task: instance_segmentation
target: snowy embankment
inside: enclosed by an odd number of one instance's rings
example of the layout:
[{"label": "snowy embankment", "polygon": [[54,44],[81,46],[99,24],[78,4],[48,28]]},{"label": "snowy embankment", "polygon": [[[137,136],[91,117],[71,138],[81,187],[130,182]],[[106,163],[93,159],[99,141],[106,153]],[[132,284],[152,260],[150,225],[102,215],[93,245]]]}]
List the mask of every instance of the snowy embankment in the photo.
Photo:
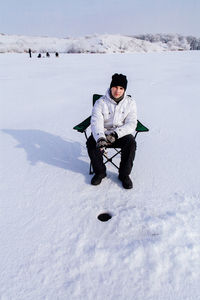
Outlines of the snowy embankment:
[{"label": "snowy embankment", "polygon": [[[188,41],[186,37],[182,37],[178,35],[164,36],[159,36],[155,35],[155,40],[152,35],[146,36],[138,36],[138,38],[134,37],[119,35],[110,35],[106,34],[102,35],[94,35],[77,38],[61,38],[28,36],[12,35],[6,35],[0,34],[0,53],[5,53],[9,52],[14,53],[19,53],[28,52],[29,47],[34,52],[42,52],[40,53],[49,52],[74,53],[122,53],[145,52],[153,52],[181,50],[190,50],[191,46],[191,37]],[[154,42],[152,42],[145,40],[146,38]]]},{"label": "snowy embankment", "polygon": [[[89,299],[182,300],[195,300],[200,299],[199,289],[200,271],[198,263],[200,259],[200,213],[199,172],[200,126],[199,117],[200,111],[199,94],[200,62],[199,51],[191,52],[175,52],[115,55],[62,55],[58,58],[52,57],[48,59],[29,59],[27,55],[7,54],[0,56],[0,163],[1,167],[0,178],[0,299],[41,300]],[[91,177],[88,173],[89,163],[83,135],[74,131],[72,127],[90,114],[92,106],[92,93],[104,93],[114,72],[120,72],[126,74],[129,80],[127,92],[135,98],[138,108],[138,118],[150,129],[149,133],[139,134],[137,138],[137,153],[131,177],[135,187],[131,190],[124,190],[117,178],[116,170],[112,166],[108,166],[108,177],[97,187],[90,185]],[[98,214],[107,210],[112,214],[113,218],[104,224],[97,219]]]}]

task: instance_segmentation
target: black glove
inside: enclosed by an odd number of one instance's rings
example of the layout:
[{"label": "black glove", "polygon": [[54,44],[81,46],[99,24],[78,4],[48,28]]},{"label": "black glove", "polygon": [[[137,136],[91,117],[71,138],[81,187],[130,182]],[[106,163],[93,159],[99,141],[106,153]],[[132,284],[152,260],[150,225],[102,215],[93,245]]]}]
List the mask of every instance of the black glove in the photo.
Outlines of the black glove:
[{"label": "black glove", "polygon": [[107,146],[107,142],[105,138],[100,138],[97,140],[96,147],[99,148],[101,150],[102,150]]},{"label": "black glove", "polygon": [[108,135],[107,135],[106,139],[107,137],[107,142],[110,144],[114,143],[118,137],[117,133],[116,132],[112,132]]}]

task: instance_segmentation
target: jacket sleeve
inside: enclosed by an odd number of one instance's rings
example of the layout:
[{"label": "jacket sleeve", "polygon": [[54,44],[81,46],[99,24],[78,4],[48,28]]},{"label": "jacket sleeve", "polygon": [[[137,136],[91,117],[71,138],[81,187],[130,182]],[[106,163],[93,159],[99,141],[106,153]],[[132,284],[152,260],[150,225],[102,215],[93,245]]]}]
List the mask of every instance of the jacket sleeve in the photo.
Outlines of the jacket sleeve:
[{"label": "jacket sleeve", "polygon": [[102,104],[103,100],[101,99],[100,99],[96,101],[92,111],[91,122],[91,129],[93,136],[96,141],[100,138],[106,138],[104,131],[104,118],[102,110]]},{"label": "jacket sleeve", "polygon": [[124,136],[129,134],[133,134],[134,133],[137,126],[137,109],[135,101],[132,98],[130,101],[130,110],[124,121],[124,123],[123,125],[116,128],[115,131],[117,134],[119,139],[120,138]]}]

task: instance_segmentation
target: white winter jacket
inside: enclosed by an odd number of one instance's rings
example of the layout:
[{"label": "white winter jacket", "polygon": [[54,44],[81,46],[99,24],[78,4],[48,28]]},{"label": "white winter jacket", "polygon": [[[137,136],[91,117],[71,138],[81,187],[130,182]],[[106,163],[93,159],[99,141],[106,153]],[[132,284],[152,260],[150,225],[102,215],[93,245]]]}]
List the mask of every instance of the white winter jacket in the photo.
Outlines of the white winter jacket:
[{"label": "white winter jacket", "polygon": [[129,96],[125,94],[123,99],[117,104],[114,100],[110,98],[110,94],[109,93],[110,89],[108,89],[105,96],[102,97],[96,101],[92,111],[91,124],[91,128],[93,136],[96,141],[100,138],[106,138],[106,135],[114,131],[116,132],[119,138],[120,138],[128,134],[134,134],[137,124],[137,110],[135,101]]}]

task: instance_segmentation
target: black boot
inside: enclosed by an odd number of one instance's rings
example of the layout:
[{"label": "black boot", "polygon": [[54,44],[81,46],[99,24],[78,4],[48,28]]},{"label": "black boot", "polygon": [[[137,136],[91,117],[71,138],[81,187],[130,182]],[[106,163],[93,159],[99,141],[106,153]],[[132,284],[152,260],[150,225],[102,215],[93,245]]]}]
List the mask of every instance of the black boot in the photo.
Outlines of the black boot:
[{"label": "black boot", "polygon": [[120,181],[121,181],[123,186],[125,189],[129,189],[133,188],[133,184],[129,176],[130,175],[124,175],[126,176],[119,175],[118,177]]},{"label": "black boot", "polygon": [[91,180],[91,184],[94,185],[99,185],[101,183],[102,179],[106,177],[106,176],[105,172],[104,174],[95,174]]}]

